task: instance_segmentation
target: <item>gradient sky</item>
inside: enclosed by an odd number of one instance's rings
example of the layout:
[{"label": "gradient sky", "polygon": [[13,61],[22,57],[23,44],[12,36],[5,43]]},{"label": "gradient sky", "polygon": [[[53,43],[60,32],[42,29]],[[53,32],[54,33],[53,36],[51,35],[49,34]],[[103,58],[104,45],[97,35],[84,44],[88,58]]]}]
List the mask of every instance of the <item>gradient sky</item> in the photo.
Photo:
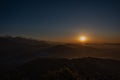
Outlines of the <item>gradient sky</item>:
[{"label": "gradient sky", "polygon": [[0,35],[8,35],[19,36],[30,37],[38,39],[46,40],[59,41],[73,42],[77,41],[77,40],[80,35],[84,35],[88,36],[89,42],[120,42],[120,0],[4,0],[0,1]]}]

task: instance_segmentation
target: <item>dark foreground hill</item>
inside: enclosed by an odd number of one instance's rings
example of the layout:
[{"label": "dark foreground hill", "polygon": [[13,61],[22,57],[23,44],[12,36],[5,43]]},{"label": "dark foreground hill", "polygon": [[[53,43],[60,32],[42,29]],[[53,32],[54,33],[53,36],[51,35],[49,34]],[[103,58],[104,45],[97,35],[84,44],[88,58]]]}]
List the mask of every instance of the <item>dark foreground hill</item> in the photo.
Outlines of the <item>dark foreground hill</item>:
[{"label": "dark foreground hill", "polygon": [[[108,58],[119,59],[120,59],[120,45],[114,44],[116,45],[110,45],[112,44],[106,45],[107,44],[97,45],[87,45],[73,44],[53,43],[44,41],[40,41],[18,37],[0,37],[0,80],[120,80],[120,61],[108,59]],[[87,58],[82,58],[84,57],[89,57]],[[91,57],[96,57],[94,58],[89,58]],[[101,59],[101,57],[103,58],[104,56],[104,59]],[[77,58],[79,59],[74,59]]]},{"label": "dark foreground hill", "polygon": [[25,65],[18,66],[10,70],[6,70],[9,66],[2,68],[0,69],[2,69],[0,73],[1,73],[1,75],[0,79],[3,80],[120,80],[120,61],[107,59],[89,58],[74,59],[70,60],[66,59],[50,58],[39,58],[41,59],[37,59],[24,64]]}]

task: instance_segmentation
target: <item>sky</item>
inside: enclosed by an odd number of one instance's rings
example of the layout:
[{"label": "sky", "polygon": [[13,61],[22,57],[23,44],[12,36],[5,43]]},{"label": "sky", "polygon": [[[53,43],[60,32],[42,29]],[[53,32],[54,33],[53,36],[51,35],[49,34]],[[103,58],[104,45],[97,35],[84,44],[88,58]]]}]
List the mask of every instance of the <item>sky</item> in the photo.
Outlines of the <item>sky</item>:
[{"label": "sky", "polygon": [[77,42],[78,37],[82,35],[83,35],[87,36],[89,42],[120,42],[120,0],[1,0],[0,3],[0,35],[5,35],[20,36],[33,38],[43,40],[51,41],[68,42]]}]

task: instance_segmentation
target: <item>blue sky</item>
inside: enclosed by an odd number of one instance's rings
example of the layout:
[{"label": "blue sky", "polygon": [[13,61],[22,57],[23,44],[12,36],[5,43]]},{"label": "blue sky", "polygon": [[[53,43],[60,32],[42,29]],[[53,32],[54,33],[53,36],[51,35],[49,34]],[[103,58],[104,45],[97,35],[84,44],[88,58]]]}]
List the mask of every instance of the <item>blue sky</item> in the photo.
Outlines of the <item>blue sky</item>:
[{"label": "blue sky", "polygon": [[120,1],[118,0],[8,0],[4,1],[4,0],[0,2],[0,35],[5,35],[22,36],[45,40],[60,41],[70,41],[68,42],[75,41],[76,38],[81,35],[85,35],[89,37],[93,42],[101,41],[114,42],[120,41]]}]

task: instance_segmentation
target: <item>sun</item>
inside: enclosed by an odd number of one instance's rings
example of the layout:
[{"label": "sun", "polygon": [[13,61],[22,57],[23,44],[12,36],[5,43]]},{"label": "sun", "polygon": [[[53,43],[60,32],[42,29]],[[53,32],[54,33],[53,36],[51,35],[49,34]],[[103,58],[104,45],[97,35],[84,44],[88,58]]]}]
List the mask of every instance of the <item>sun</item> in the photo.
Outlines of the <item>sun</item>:
[{"label": "sun", "polygon": [[80,36],[79,40],[82,42],[85,42],[87,39],[87,37],[85,36]]}]

